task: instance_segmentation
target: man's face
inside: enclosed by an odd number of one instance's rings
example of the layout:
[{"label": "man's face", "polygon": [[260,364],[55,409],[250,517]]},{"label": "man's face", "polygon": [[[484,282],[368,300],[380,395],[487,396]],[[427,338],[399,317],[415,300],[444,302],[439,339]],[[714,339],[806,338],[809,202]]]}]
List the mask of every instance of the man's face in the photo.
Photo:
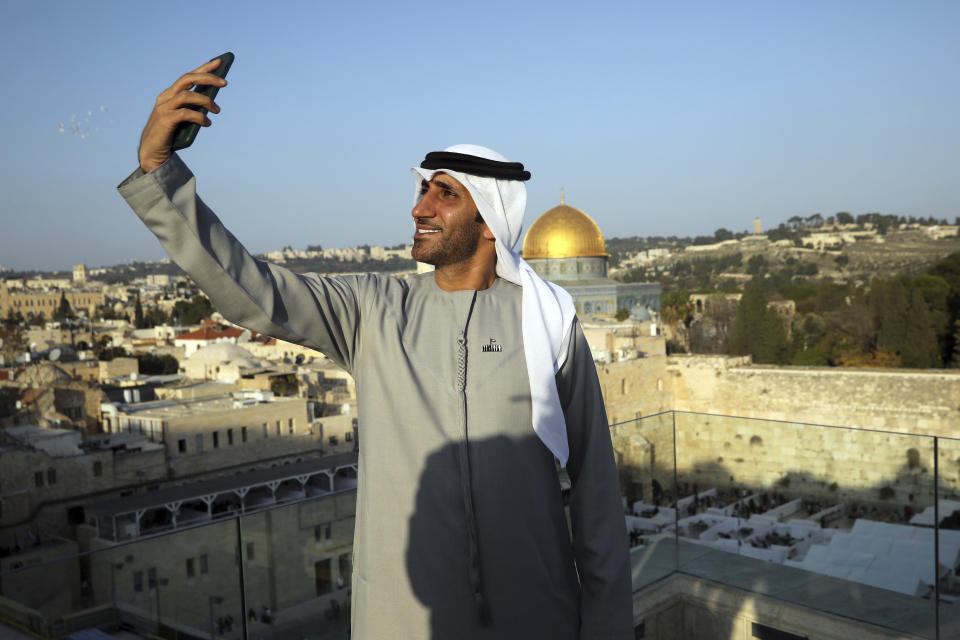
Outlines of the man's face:
[{"label": "man's face", "polygon": [[468,190],[457,180],[446,174],[438,173],[430,181],[421,183],[420,195],[412,211],[416,224],[412,254],[415,260],[440,267],[464,261],[474,255],[483,236],[485,224],[478,220],[478,210]]}]

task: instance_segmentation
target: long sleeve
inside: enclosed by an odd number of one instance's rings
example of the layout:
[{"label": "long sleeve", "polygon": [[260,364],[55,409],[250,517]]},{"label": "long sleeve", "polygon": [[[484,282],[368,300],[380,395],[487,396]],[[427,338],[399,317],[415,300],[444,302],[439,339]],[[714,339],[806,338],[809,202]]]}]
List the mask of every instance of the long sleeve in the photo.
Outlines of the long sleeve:
[{"label": "long sleeve", "polygon": [[358,293],[363,277],[324,278],[313,274],[301,275],[253,257],[197,195],[195,177],[177,155],[173,154],[167,162],[145,175],[138,169],[117,188],[134,211],[155,235],[176,264],[192,277],[224,317],[243,327],[291,342],[317,349],[351,371],[357,345],[360,308]]},{"label": "long sleeve", "polygon": [[621,504],[618,476],[598,378],[591,354],[579,324],[575,323],[567,360],[557,377],[558,387],[567,427],[570,453],[566,469],[571,479],[570,510],[574,550],[581,587],[581,640],[633,638],[632,593],[626,526]]}]

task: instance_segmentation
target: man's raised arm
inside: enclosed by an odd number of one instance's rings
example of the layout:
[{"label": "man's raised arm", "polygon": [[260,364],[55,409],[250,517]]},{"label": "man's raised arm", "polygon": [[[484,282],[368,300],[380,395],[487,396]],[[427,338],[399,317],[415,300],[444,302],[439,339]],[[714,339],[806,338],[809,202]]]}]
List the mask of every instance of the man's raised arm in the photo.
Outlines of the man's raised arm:
[{"label": "man's raised arm", "polygon": [[357,290],[364,277],[324,278],[313,275],[301,275],[254,258],[196,194],[196,179],[177,154],[171,152],[172,136],[178,124],[187,121],[209,126],[210,122],[206,117],[185,105],[201,105],[216,114],[220,109],[211,99],[189,90],[194,84],[224,84],[223,80],[209,73],[217,64],[216,59],[183,76],[159,96],[141,138],[139,153],[140,165],[119,187],[119,191],[140,218],[156,236],[176,264],[192,277],[221,313],[234,323],[270,336],[318,349],[347,369],[352,370],[360,312]]}]

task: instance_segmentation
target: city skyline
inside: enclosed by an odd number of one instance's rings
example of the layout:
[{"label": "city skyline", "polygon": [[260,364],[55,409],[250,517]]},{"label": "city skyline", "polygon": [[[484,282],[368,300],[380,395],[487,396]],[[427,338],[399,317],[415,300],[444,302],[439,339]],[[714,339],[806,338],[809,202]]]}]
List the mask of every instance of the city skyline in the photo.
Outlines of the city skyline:
[{"label": "city skyline", "polygon": [[136,140],[157,94],[182,73],[225,50],[238,57],[218,101],[224,110],[182,156],[198,176],[199,192],[254,254],[282,247],[388,245],[410,242],[413,183],[408,171],[426,152],[464,141],[492,146],[532,170],[526,224],[559,202],[562,187],[568,204],[591,214],[607,237],[708,235],[716,229],[749,230],[756,216],[768,227],[797,215],[874,212],[954,220],[960,211],[953,174],[960,158],[960,128],[952,111],[960,92],[954,75],[960,47],[952,33],[960,7],[947,1],[916,4],[850,2],[787,5],[693,3],[682,8],[619,4],[528,6],[487,3],[480,7],[427,6],[414,12],[384,4],[313,6],[296,3],[271,11],[241,2],[227,14],[202,15],[182,2],[166,17],[125,5],[18,4],[0,28],[4,86],[19,88],[5,104],[0,265],[10,270],[65,269],[81,263],[94,267],[164,258],[162,249],[125,206],[114,187],[136,166]]}]

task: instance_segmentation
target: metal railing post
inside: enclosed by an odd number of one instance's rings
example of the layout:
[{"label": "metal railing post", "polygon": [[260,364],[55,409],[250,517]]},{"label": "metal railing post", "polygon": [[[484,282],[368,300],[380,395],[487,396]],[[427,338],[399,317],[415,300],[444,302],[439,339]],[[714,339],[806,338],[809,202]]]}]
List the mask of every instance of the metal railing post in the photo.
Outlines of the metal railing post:
[{"label": "metal railing post", "polygon": [[935,634],[936,640],[940,640],[940,625],[939,606],[940,602],[939,549],[939,532],[940,526],[939,503],[939,478],[938,459],[939,461],[938,449],[939,439],[934,437],[934,445],[933,449],[934,459],[933,463],[934,471],[934,553],[935,565],[934,580]]},{"label": "metal railing post", "polygon": [[243,543],[241,520],[239,513],[235,518],[236,524],[237,550],[238,569],[240,584],[240,595],[242,628],[242,637],[246,640],[249,638],[248,633],[248,621],[245,582],[244,574]]}]

